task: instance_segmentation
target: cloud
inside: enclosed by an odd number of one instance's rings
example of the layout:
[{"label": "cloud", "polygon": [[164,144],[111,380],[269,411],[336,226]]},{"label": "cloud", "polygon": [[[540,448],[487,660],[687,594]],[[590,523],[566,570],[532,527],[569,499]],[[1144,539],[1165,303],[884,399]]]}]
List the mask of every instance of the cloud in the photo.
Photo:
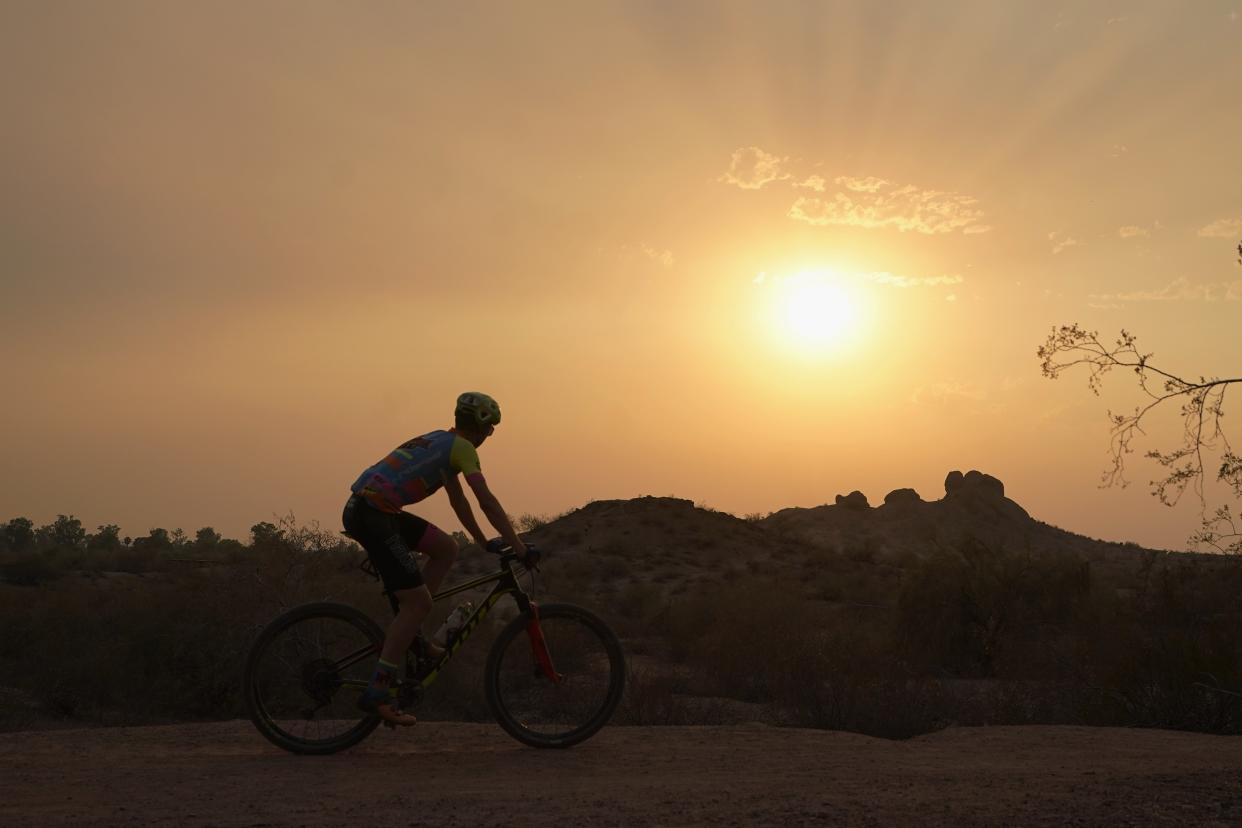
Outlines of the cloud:
[{"label": "cloud", "polygon": [[826,197],[798,197],[787,213],[790,218],[817,226],[836,225],[873,229],[887,228],[931,234],[949,233],[958,230],[971,233],[987,232],[990,228],[979,223],[984,214],[976,207],[977,199],[959,193],[924,189],[911,185],[898,186],[886,180],[874,177],[839,177],[834,180],[842,189]]},{"label": "cloud", "polygon": [[1087,403],[1080,401],[1076,402],[1066,403],[1051,408],[1044,411],[1039,415],[1039,420],[1047,422],[1056,420],[1061,418],[1073,411],[1087,407]]},{"label": "cloud", "polygon": [[1242,217],[1217,220],[1199,229],[1196,234],[1201,237],[1218,238],[1233,238],[1242,233]]},{"label": "cloud", "polygon": [[793,187],[811,189],[821,193],[825,190],[827,182],[822,176],[816,175],[812,175],[803,181],[795,183]]},{"label": "cloud", "polygon": [[878,284],[902,288],[921,286],[946,286],[960,284],[965,280],[961,275],[957,274],[928,277],[915,277],[903,276],[885,272],[863,274],[863,278]]},{"label": "cloud", "polygon": [[966,234],[988,233],[993,227],[981,223],[984,214],[974,197],[951,191],[930,190],[911,185],[900,185],[876,176],[839,176],[832,179],[832,187],[824,176],[814,173],[798,180],[784,168],[791,159],[751,146],[733,150],[729,169],[718,180],[746,189],[759,189],[772,182],[794,179],[788,183],[794,189],[810,190],[823,195],[800,195],[786,213],[789,218],[816,226],[835,225],[868,228],[893,228],[903,231],[911,230],[926,234],[950,233],[959,230]]},{"label": "cloud", "polygon": [[1111,157],[1119,159],[1128,153],[1128,147],[1123,144],[1114,144],[1110,153]]},{"label": "cloud", "polygon": [[768,153],[757,147],[739,148],[733,151],[729,170],[717,180],[736,185],[743,189],[758,189],[771,182],[791,178],[790,174],[782,171],[780,166],[788,161],[788,157],[781,157]]},{"label": "cloud", "polygon": [[1054,255],[1058,254],[1067,248],[1084,244],[1065,233],[1054,231],[1048,234],[1047,238],[1053,244],[1052,251]]},{"label": "cloud", "polygon": [[1104,309],[1120,307],[1120,303],[1182,301],[1202,301],[1206,302],[1227,301],[1242,301],[1242,279],[1231,282],[1200,283],[1192,284],[1183,276],[1166,286],[1155,290],[1110,294],[1089,294],[1088,301],[1092,307]]},{"label": "cloud", "polygon": [[862,192],[873,193],[890,184],[890,182],[880,178],[872,176],[864,177],[853,177],[843,176],[835,178],[835,183],[839,184],[849,190],[856,192]]},{"label": "cloud", "polygon": [[937,382],[922,386],[915,390],[911,397],[911,401],[917,404],[933,404],[944,405],[956,401],[982,402],[988,398],[988,392],[983,388],[969,383],[951,382]]},{"label": "cloud", "polygon": [[1151,236],[1155,232],[1159,231],[1163,228],[1160,221],[1156,220],[1149,226],[1129,225],[1118,228],[1118,234],[1120,238],[1127,239]]},{"label": "cloud", "polygon": [[640,246],[641,251],[649,258],[667,268],[672,267],[676,261],[670,250],[658,250],[643,242]]},{"label": "cloud", "polygon": [[657,248],[645,242],[641,242],[637,245],[623,244],[618,249],[623,252],[627,259],[636,257],[636,253],[640,253],[647,259],[668,269],[675,265],[676,260],[671,250]]}]

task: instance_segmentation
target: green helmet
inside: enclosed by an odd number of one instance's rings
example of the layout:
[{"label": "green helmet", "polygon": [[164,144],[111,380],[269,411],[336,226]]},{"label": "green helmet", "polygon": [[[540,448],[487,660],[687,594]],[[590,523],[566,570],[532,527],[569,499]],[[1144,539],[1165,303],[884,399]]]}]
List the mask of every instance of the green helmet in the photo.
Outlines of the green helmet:
[{"label": "green helmet", "polygon": [[472,419],[475,424],[481,427],[498,425],[501,419],[501,412],[498,404],[491,396],[478,392],[464,392],[456,400],[455,417]]}]

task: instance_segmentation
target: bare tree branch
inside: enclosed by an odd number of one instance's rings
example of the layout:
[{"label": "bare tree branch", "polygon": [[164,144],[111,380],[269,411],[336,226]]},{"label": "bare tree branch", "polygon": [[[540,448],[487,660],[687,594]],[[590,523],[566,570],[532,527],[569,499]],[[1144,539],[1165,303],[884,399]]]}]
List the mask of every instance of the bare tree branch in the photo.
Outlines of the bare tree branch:
[{"label": "bare tree branch", "polygon": [[1150,481],[1153,494],[1165,505],[1174,506],[1190,486],[1201,502],[1202,527],[1190,540],[1223,551],[1242,553],[1242,539],[1227,506],[1209,515],[1203,485],[1209,474],[1207,456],[1219,451],[1220,461],[1215,480],[1230,487],[1236,497],[1242,498],[1242,458],[1234,453],[1223,426],[1225,392],[1231,384],[1242,383],[1242,378],[1198,377],[1197,381],[1170,372],[1151,364],[1152,354],[1139,352],[1134,335],[1124,330],[1112,344],[1106,344],[1097,333],[1073,324],[1053,328],[1046,342],[1038,350],[1043,375],[1053,380],[1069,369],[1086,366],[1089,389],[1098,397],[1104,376],[1115,368],[1131,369],[1138,378],[1138,385],[1151,401],[1127,413],[1107,412],[1110,423],[1110,467],[1102,476],[1102,486],[1128,485],[1125,475],[1127,455],[1133,453],[1135,440],[1146,435],[1143,424],[1150,413],[1167,401],[1180,397],[1183,431],[1180,444],[1167,451],[1152,449],[1143,454],[1165,468],[1163,477]]}]

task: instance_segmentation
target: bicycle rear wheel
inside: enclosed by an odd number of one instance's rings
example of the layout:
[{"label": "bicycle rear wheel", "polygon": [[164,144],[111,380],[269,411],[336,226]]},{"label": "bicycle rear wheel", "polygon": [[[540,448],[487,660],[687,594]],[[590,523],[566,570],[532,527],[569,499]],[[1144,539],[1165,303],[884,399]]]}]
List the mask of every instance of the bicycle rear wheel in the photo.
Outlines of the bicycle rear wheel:
[{"label": "bicycle rear wheel", "polygon": [[566,748],[589,738],[607,723],[622,696],[625,678],[625,659],[619,640],[601,619],[583,608],[567,604],[549,604],[538,607],[539,624],[556,677],[552,679],[540,663],[527,628],[531,616],[525,613],[511,621],[500,633],[491,649],[485,673],[485,688],[488,704],[499,724],[518,741],[537,748]]},{"label": "bicycle rear wheel", "polygon": [[361,692],[366,687],[384,636],[375,621],[354,607],[331,603],[314,603],[294,608],[278,617],[261,631],[250,651],[243,672],[243,694],[252,722],[266,738],[283,749],[300,754],[330,754],[353,746],[370,734],[380,722],[376,715],[363,712],[355,706]]}]

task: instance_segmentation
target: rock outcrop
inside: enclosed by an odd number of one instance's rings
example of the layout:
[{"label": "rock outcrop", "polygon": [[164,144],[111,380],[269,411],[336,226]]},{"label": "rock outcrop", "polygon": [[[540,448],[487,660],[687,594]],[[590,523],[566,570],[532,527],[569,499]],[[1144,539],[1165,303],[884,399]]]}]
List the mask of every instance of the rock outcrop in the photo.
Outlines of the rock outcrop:
[{"label": "rock outcrop", "polygon": [[1029,518],[1028,513],[1019,505],[1005,496],[1005,488],[1003,482],[991,475],[975,470],[971,470],[965,473],[955,470],[949,473],[945,480],[945,503],[956,504],[974,512],[996,513],[1011,520],[1025,519]]},{"label": "rock outcrop", "polygon": [[915,490],[911,488],[902,488],[891,491],[884,497],[884,504],[892,506],[901,506],[920,503],[924,502]]},{"label": "rock outcrop", "polygon": [[865,510],[871,508],[866,496],[860,491],[856,490],[847,495],[837,495],[835,501],[836,505],[844,508],[860,510]]},{"label": "rock outcrop", "polygon": [[992,498],[1004,498],[1004,484],[998,479],[990,475],[972,469],[965,474],[959,471],[955,470],[949,473],[945,481],[945,491],[946,497],[965,495],[979,495]]}]

